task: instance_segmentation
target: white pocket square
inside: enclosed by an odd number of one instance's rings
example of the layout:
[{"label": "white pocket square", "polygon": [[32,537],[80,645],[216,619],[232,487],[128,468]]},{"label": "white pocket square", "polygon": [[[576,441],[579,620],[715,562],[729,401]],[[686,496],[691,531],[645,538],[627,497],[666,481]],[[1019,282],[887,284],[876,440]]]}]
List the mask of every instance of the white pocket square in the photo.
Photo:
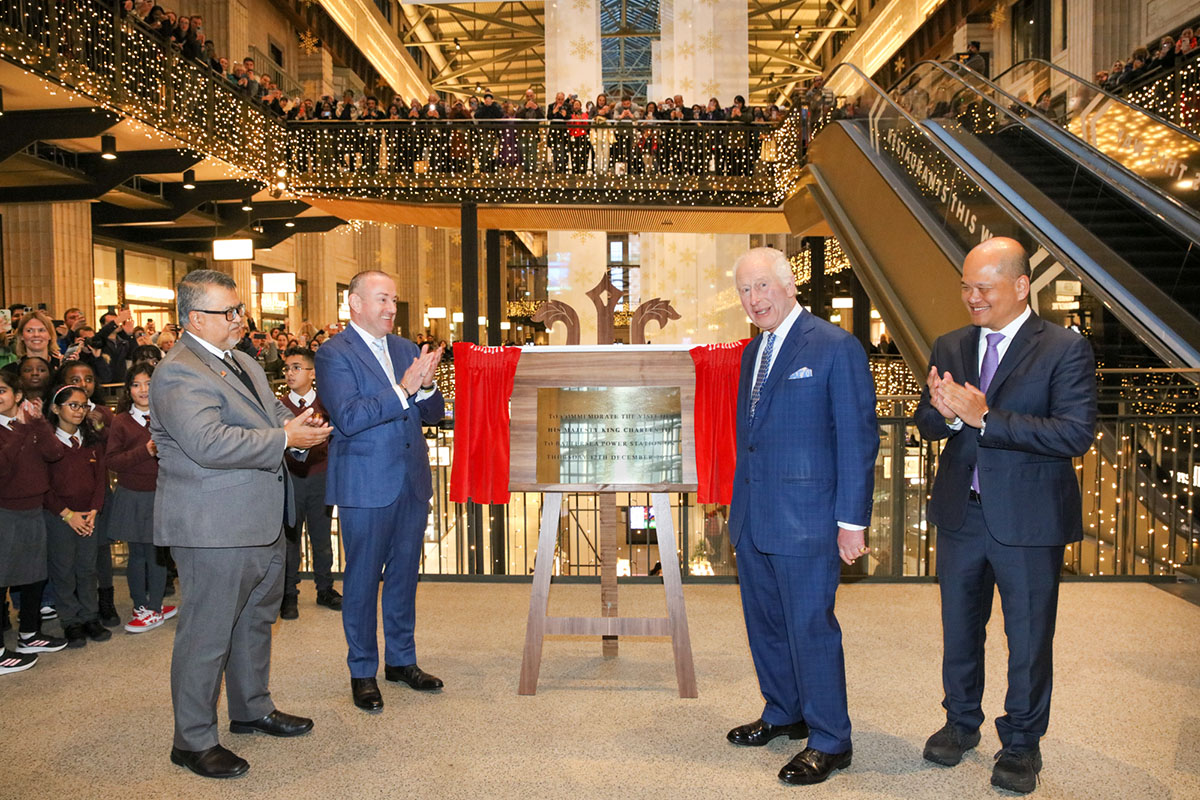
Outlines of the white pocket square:
[{"label": "white pocket square", "polygon": [[810,367],[802,367],[789,375],[786,380],[792,380],[810,378],[814,376]]}]

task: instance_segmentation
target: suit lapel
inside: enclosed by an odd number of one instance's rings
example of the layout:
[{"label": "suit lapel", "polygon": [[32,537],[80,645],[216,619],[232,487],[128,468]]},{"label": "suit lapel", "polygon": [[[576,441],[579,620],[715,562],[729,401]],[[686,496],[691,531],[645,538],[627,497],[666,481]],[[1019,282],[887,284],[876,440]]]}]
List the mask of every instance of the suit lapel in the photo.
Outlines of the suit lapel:
[{"label": "suit lapel", "polygon": [[780,345],[780,349],[765,383],[762,392],[763,398],[769,396],[777,385],[791,373],[791,367],[808,345],[810,338],[809,333],[813,326],[813,318],[810,312],[801,311],[800,315],[793,324],[787,336]]},{"label": "suit lapel", "polygon": [[[255,407],[267,415],[264,405],[229,368],[222,360],[205,348],[189,333],[184,339],[188,347],[199,359],[206,366],[212,371],[218,379],[249,401]],[[231,350],[231,357],[250,375],[249,371],[243,361],[238,359],[238,350]]]},{"label": "suit lapel", "polygon": [[350,338],[350,348],[377,378],[383,385],[389,385],[389,380],[382,366],[369,345],[365,341],[361,335],[355,329],[348,329],[347,333],[352,334]]},{"label": "suit lapel", "polygon": [[742,360],[738,396],[738,419],[739,425],[748,415],[750,396],[753,385],[753,377],[756,354],[763,341],[763,336],[760,332],[760,335],[752,339],[745,347]]},{"label": "suit lapel", "polygon": [[981,332],[981,328],[977,326],[971,326],[960,342],[960,352],[964,373],[959,376],[954,376],[956,382],[979,386],[979,367],[978,344]]},{"label": "suit lapel", "polygon": [[1035,349],[1033,345],[1035,338],[1041,334],[1042,327],[1045,323],[1035,314],[1031,314],[1014,336],[998,366],[986,394],[989,401],[994,398],[999,388],[1017,365]]}]

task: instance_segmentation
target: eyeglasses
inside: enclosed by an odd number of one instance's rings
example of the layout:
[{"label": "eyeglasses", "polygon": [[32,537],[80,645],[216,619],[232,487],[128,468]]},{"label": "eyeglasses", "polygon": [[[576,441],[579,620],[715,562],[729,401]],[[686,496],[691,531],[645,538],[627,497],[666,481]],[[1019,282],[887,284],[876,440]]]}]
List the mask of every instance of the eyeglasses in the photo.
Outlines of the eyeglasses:
[{"label": "eyeglasses", "polygon": [[68,402],[60,404],[60,406],[76,411],[88,408],[88,404],[75,401],[68,401]]},{"label": "eyeglasses", "polygon": [[290,366],[285,366],[283,370],[285,372],[292,372],[311,371],[315,368],[298,365],[294,365]]},{"label": "eyeglasses", "polygon": [[231,322],[237,319],[245,317],[245,304],[239,304],[238,306],[227,308],[223,310],[191,309],[195,311],[206,314],[223,315],[227,321]]}]

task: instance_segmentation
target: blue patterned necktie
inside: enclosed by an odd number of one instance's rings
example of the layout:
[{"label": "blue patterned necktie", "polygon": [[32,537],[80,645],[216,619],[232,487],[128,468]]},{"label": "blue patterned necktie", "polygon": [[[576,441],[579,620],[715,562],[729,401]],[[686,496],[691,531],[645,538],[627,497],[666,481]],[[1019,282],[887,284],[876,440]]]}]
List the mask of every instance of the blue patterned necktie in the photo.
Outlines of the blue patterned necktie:
[{"label": "blue patterned necktie", "polygon": [[769,373],[771,358],[776,335],[772,332],[768,333],[766,345],[753,387],[749,411],[749,416],[752,421],[760,398],[761,391]]},{"label": "blue patterned necktie", "polygon": [[[1003,333],[990,333],[986,335],[987,344],[980,370],[979,387],[982,392],[986,393],[993,379],[998,367],[999,361],[998,345],[1005,338]],[[978,494],[980,490],[978,475],[978,466],[976,466],[972,475],[971,488]]]}]

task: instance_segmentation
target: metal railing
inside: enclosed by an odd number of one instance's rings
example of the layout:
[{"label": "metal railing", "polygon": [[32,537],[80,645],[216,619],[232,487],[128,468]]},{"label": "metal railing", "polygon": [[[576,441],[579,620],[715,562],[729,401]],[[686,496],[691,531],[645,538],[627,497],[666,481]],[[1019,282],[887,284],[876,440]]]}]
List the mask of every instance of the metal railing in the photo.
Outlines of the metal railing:
[{"label": "metal railing", "polygon": [[1161,118],[1173,123],[1194,134],[1200,135],[1200,109],[1196,102],[1197,92],[1200,88],[1200,57],[1193,56],[1178,67],[1160,76],[1148,76],[1143,83],[1136,83],[1118,93],[1126,100],[1147,110]]}]

